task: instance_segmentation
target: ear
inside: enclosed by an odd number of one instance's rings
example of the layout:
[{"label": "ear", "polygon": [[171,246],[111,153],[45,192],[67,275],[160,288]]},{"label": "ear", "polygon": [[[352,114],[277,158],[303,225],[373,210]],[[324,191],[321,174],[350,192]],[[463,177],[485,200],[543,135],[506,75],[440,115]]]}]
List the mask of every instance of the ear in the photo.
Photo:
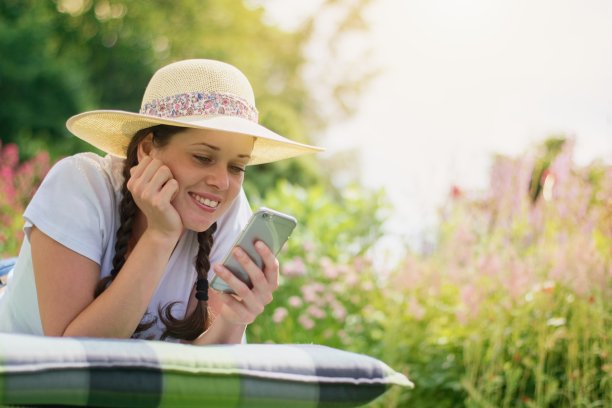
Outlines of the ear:
[{"label": "ear", "polygon": [[140,162],[144,157],[149,156],[153,147],[153,134],[149,133],[140,141],[138,145],[137,152],[138,161]]}]

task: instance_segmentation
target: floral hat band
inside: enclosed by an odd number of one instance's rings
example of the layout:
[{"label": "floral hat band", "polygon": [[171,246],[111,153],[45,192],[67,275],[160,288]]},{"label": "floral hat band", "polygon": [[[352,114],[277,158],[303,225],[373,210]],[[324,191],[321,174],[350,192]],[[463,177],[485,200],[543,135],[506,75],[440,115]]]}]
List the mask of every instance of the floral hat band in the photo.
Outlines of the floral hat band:
[{"label": "floral hat band", "polygon": [[189,116],[214,116],[221,115],[239,117],[258,124],[258,112],[256,108],[243,99],[229,94],[217,93],[189,92],[170,96],[160,99],[154,99],[143,104],[140,110],[140,114],[155,116],[162,118],[173,118]]}]

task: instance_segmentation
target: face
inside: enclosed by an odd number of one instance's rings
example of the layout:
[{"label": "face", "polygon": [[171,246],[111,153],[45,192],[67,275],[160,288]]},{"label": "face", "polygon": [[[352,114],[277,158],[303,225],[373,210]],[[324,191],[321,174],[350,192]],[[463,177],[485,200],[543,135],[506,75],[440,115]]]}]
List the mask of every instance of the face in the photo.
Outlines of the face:
[{"label": "face", "polygon": [[195,129],[187,129],[174,135],[168,144],[162,148],[152,147],[150,154],[153,158],[160,159],[171,171],[179,186],[179,190],[172,202],[180,216],[185,228],[199,232],[206,230],[227,211],[239,193],[244,179],[244,172],[253,148],[254,139],[249,137],[239,137],[209,130]]}]

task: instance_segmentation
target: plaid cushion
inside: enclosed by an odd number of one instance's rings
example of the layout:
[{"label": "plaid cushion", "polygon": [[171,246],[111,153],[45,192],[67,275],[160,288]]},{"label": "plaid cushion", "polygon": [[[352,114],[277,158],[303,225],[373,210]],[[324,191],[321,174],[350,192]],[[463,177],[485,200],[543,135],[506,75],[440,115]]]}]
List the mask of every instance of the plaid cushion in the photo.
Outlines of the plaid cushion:
[{"label": "plaid cushion", "polygon": [[393,384],[412,388],[412,382],[375,358],[319,345],[292,344],[288,345],[263,344],[216,345],[199,347],[158,341],[72,338],[57,338],[10,334],[0,334],[0,405],[41,405],[45,404],[86,406],[165,407],[351,407],[368,403],[384,393]]}]

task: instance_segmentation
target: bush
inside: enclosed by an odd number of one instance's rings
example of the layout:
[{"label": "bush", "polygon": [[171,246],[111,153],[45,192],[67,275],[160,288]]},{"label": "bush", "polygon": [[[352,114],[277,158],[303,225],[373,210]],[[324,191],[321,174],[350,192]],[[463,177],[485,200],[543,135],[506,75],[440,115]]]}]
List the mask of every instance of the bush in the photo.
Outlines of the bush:
[{"label": "bush", "polygon": [[[491,187],[485,194],[466,194],[456,187],[443,210],[437,246],[430,254],[409,254],[388,285],[387,317],[383,339],[389,350],[386,360],[395,367],[404,368],[416,384],[416,389],[398,396],[398,405],[492,407],[590,407],[609,406],[611,401],[609,350],[610,305],[612,265],[612,168],[600,165],[579,168],[572,164],[573,141],[567,141],[553,158],[539,152],[519,158],[497,157],[491,170]],[[549,162],[543,170],[536,156],[546,157]],[[533,169],[540,169],[536,181],[532,180]]]},{"label": "bush", "polygon": [[27,205],[34,194],[38,186],[50,168],[49,157],[46,152],[40,152],[33,158],[25,162],[19,163],[19,151],[17,145],[11,143],[3,147],[0,142],[0,257],[16,256],[23,239],[23,220],[22,215]]},{"label": "bush", "polygon": [[249,341],[298,342],[320,343],[376,356],[410,377],[417,384],[414,390],[394,389],[370,406],[469,407],[594,407],[610,405],[609,325],[612,264],[612,168],[596,164],[581,169],[572,164],[573,141],[558,141],[520,158],[496,157],[491,170],[491,185],[489,191],[469,194],[454,186],[443,209],[435,247],[425,254],[408,250],[404,260],[389,275],[378,272],[369,250],[379,235],[383,200],[362,190],[352,194],[359,199],[337,203],[316,192],[301,190],[281,183],[265,204],[299,215],[302,227],[281,256],[282,284],[270,309],[249,328]]},{"label": "bush", "polygon": [[346,189],[341,197],[335,199],[321,186],[308,189],[297,187],[283,181],[278,184],[276,189],[267,193],[264,204],[255,199],[252,203],[255,208],[261,204],[294,215],[298,218],[298,226],[279,257],[281,264],[281,288],[276,292],[274,302],[254,324],[249,327],[249,341],[254,342],[301,343],[319,343],[337,347],[350,348],[356,335],[361,335],[366,329],[361,322],[364,307],[378,287],[377,276],[372,270],[366,252],[382,235],[382,220],[384,216],[383,192],[369,192],[354,186]]}]

